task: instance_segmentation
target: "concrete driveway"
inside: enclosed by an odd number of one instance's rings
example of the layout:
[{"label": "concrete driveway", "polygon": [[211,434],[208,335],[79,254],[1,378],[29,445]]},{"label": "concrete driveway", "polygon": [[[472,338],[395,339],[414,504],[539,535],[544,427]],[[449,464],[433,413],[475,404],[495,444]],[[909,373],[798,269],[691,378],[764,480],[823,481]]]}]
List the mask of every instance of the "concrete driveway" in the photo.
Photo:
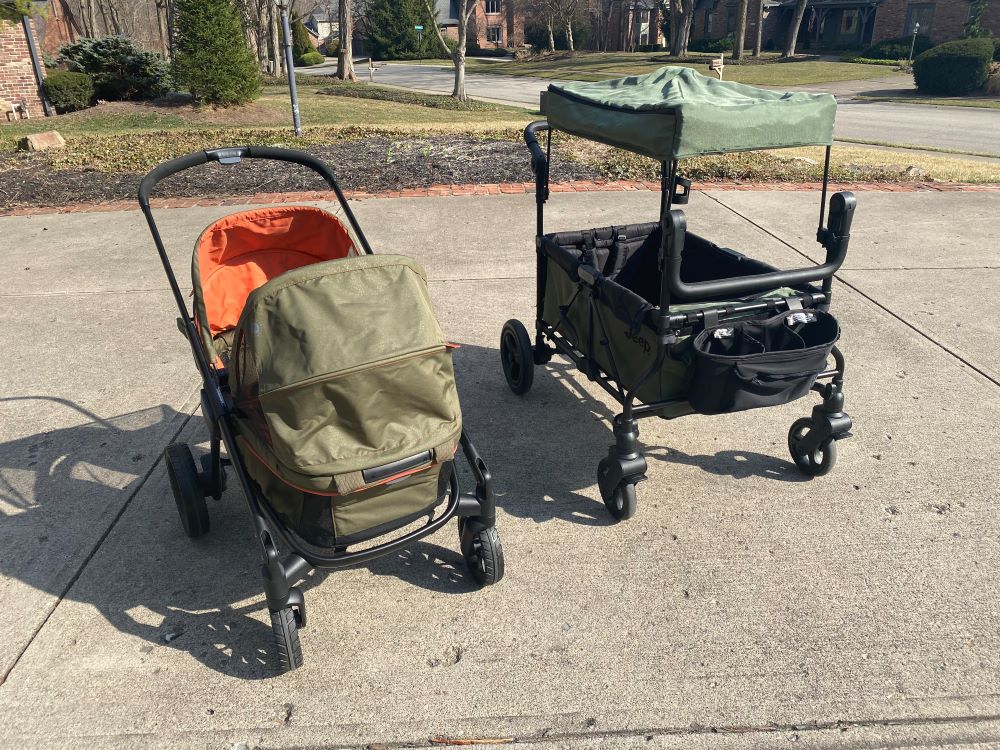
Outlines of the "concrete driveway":
[{"label": "concrete driveway", "polygon": [[[497,335],[506,318],[531,319],[534,293],[533,196],[460,197],[364,201],[355,207],[377,250],[410,253],[426,265],[441,323],[453,339],[465,421],[496,476],[508,576],[492,590],[476,591],[463,573],[453,525],[389,560],[306,581],[310,620],[303,634],[304,668],[275,677],[254,541],[238,490],[211,506],[212,532],[194,544],[180,530],[159,452],[173,439],[204,442],[193,364],[176,329],[167,286],[138,212],[0,218],[5,266],[0,311],[0,677],[0,748],[426,747],[436,738],[509,738],[528,748],[987,747],[1000,741],[998,590],[1000,447],[1000,264],[1000,194],[863,194],[836,299],[848,364],[847,399],[857,427],[830,476],[806,482],[789,464],[785,432],[813,401],[734,415],[642,423],[650,469],[634,520],[612,525],[594,485],[595,466],[609,443],[613,404],[562,361],[538,370],[530,395],[510,395],[499,369]],[[688,208],[691,230],[788,268],[815,256],[816,193],[697,192]],[[655,217],[656,193],[553,194],[549,227],[574,229]],[[162,228],[184,285],[191,242],[207,223],[233,208],[162,210]]]},{"label": "concrete driveway", "polygon": [[[854,93],[871,90],[873,94],[885,89],[898,90],[900,76],[893,76],[883,81],[857,81],[797,87],[809,91],[831,90],[841,101],[835,127],[835,137],[886,143],[1000,155],[996,134],[1000,132],[1000,110],[932,106],[851,100]],[[550,81],[538,78],[475,73],[466,73],[466,89],[471,96],[538,109],[540,92],[547,89]],[[451,67],[398,63],[389,63],[375,74],[376,83],[436,93],[451,93],[453,86],[453,73]],[[328,75],[334,71],[328,66],[298,70],[298,73]],[[359,68],[359,76],[366,72]]]}]

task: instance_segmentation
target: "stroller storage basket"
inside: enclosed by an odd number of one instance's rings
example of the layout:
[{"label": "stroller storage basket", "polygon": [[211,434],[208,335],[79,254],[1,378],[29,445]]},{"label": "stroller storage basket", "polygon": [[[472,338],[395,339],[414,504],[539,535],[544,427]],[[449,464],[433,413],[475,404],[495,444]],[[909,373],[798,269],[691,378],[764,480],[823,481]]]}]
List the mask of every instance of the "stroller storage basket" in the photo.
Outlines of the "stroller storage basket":
[{"label": "stroller storage basket", "polygon": [[688,399],[694,409],[703,414],[715,414],[783,404],[806,395],[826,365],[827,359],[840,334],[838,322],[830,313],[810,310],[788,312],[765,319],[746,320],[704,330],[694,338],[692,376]]}]

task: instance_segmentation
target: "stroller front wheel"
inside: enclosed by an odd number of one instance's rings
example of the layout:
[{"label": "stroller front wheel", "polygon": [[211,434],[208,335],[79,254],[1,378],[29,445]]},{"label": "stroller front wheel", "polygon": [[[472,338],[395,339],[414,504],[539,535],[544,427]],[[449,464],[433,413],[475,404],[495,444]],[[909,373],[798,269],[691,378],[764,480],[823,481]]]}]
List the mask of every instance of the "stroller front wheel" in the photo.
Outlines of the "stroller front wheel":
[{"label": "stroller front wheel", "polygon": [[598,484],[602,498],[610,514],[617,520],[628,520],[635,515],[637,507],[637,497],[635,484],[626,482],[620,483],[609,492],[605,490],[605,478],[609,470],[608,458],[601,460],[598,466]]},{"label": "stroller front wheel", "polygon": [[271,625],[276,647],[277,665],[281,673],[291,671],[302,666],[303,662],[302,652],[299,637],[299,621],[295,610],[291,607],[286,607],[280,610],[271,612]]},{"label": "stroller front wheel", "polygon": [[809,433],[816,427],[810,418],[803,418],[793,422],[788,435],[788,443],[791,456],[797,468],[803,473],[811,477],[822,476],[830,472],[835,464],[837,456],[837,441],[830,436],[811,449],[807,446]]},{"label": "stroller front wheel", "polygon": [[208,512],[203,485],[188,445],[181,443],[173,443],[164,450],[164,460],[181,523],[186,535],[192,539],[201,537],[208,532],[210,525]]},{"label": "stroller front wheel", "polygon": [[467,522],[460,525],[460,541],[462,553],[470,572],[479,586],[487,586],[497,583],[504,576],[504,554],[498,531],[494,526],[472,533]]},{"label": "stroller front wheel", "polygon": [[509,387],[514,394],[521,395],[527,393],[533,384],[534,364],[534,356],[530,337],[524,325],[519,320],[513,319],[506,322],[502,329],[500,345],[500,352],[502,368]]}]

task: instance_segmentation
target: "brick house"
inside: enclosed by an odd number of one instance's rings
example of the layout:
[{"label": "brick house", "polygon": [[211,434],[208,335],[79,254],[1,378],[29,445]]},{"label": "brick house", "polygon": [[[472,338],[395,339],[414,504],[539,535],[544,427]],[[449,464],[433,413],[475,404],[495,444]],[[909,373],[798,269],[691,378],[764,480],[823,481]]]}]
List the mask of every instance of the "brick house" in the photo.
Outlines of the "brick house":
[{"label": "brick house", "polygon": [[[476,0],[476,8],[471,19],[475,24],[476,38],[468,38],[468,47],[478,46],[484,48],[504,47],[508,48],[520,46],[524,41],[524,13],[515,8],[515,3],[511,0]],[[457,39],[458,27],[458,0],[437,0],[437,8],[438,24],[450,38]]]},{"label": "brick house", "polygon": [[[920,24],[920,34],[926,34],[936,44],[961,37],[970,13],[971,3],[967,0],[885,0],[878,7],[874,23],[873,42],[912,34],[915,22]],[[1000,37],[1000,2],[993,0],[987,7],[982,19],[982,27]]]},{"label": "brick house", "polygon": [[[798,34],[797,50],[862,49],[883,40],[911,35],[915,24],[920,22],[920,33],[929,36],[934,44],[961,37],[970,12],[971,0],[810,0]],[[731,36],[736,28],[737,0],[697,0],[691,39],[716,39]],[[765,48],[781,49],[785,42],[794,11],[795,0],[765,0],[765,14],[762,38]],[[983,27],[1000,36],[1000,2],[993,2],[988,5],[982,21]],[[746,46],[751,47],[755,32],[755,0],[750,0]]]},{"label": "brick house", "polygon": [[[46,113],[40,89],[41,82],[37,79],[31,57],[25,23],[0,20],[0,100],[18,105],[23,104],[31,117],[40,117]],[[37,34],[34,21],[29,21],[28,25],[37,49],[39,49]],[[3,111],[0,115],[0,125],[9,121]],[[9,103],[4,108],[9,112]]]}]

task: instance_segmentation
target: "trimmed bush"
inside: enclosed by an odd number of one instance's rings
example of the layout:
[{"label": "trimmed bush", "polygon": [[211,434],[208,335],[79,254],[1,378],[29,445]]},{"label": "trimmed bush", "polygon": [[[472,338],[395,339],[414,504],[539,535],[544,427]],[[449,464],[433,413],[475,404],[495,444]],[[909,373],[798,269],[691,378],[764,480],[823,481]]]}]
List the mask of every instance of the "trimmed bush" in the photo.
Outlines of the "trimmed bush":
[{"label": "trimmed bush", "polygon": [[[365,26],[368,48],[373,57],[380,60],[402,60],[439,57],[442,52],[440,43],[434,30],[436,21],[429,15],[424,0],[370,0],[367,5],[367,22]],[[425,27],[422,36],[414,29],[418,25]],[[471,34],[467,44],[472,40]]]},{"label": "trimmed bush", "polygon": [[90,76],[85,73],[62,70],[55,70],[48,73],[44,81],[44,90],[49,100],[60,114],[80,110],[88,107],[93,103],[95,91],[93,81]]},{"label": "trimmed bush", "polygon": [[338,54],[340,43],[338,38],[331,38],[322,43],[318,49],[320,53],[327,57],[336,57]]},{"label": "trimmed bush", "polygon": [[260,72],[255,57],[248,48],[240,20],[234,5],[228,0],[176,0],[175,13],[174,69],[177,80],[186,86],[196,101],[222,106],[238,105],[253,101],[261,92]]},{"label": "trimmed bush", "polygon": [[73,72],[85,73],[91,77],[97,98],[108,100],[154,99],[166,95],[173,88],[169,66],[160,55],[142,49],[131,40],[123,36],[111,36],[98,39],[86,38],[63,46],[59,51],[59,62],[66,65]]},{"label": "trimmed bush", "polygon": [[918,34],[914,43],[912,35],[883,40],[860,53],[857,57],[862,58],[897,61],[909,59],[911,43],[914,45],[913,53],[915,57],[932,48],[933,44],[927,35]]},{"label": "trimmed bush", "polygon": [[325,57],[320,53],[315,51],[311,51],[306,53],[300,58],[299,63],[300,66],[312,66],[321,64],[325,62]]},{"label": "trimmed bush", "polygon": [[915,59],[913,65],[914,78],[918,89],[925,93],[941,95],[962,95],[978,90],[984,85],[989,75],[991,62],[994,50],[992,41],[985,38],[973,38],[947,42],[924,52]]},{"label": "trimmed bush", "polygon": [[315,51],[312,45],[309,33],[299,16],[295,15],[291,20],[292,42],[292,49],[293,59],[296,65],[308,65],[309,63],[302,62],[304,56]]},{"label": "trimmed bush", "polygon": [[719,53],[725,52],[727,53],[732,52],[734,48],[734,41],[728,37],[719,39],[709,39],[705,38],[689,42],[688,46],[688,50],[692,52]]}]

